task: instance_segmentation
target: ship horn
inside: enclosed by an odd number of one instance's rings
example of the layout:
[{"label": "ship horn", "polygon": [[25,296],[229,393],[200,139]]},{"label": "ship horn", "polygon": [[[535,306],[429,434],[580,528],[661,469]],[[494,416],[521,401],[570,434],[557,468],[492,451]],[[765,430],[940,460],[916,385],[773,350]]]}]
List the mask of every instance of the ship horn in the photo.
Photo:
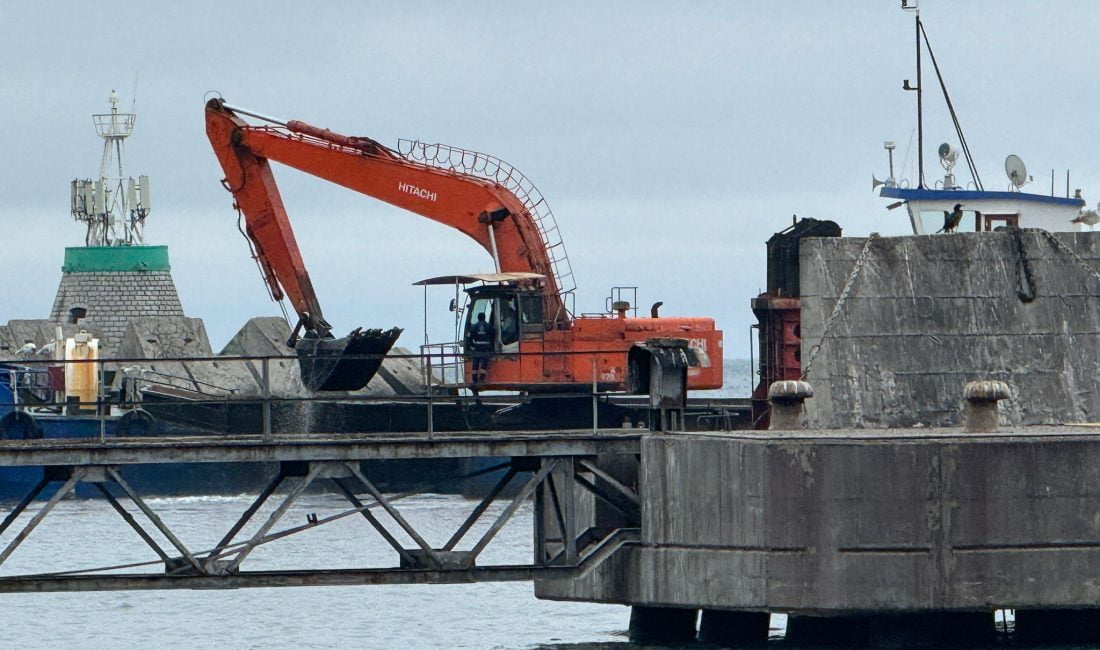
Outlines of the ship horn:
[{"label": "ship horn", "polygon": [[873,179],[872,186],[872,191],[874,191],[878,186],[886,184],[884,183],[886,182],[878,180],[873,174],[872,179]]}]

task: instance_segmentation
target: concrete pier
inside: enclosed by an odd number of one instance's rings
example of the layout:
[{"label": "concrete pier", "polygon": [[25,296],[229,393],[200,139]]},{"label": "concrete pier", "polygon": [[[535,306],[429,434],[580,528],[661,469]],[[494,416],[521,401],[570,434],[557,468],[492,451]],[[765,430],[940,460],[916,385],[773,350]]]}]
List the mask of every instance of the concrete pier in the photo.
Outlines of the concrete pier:
[{"label": "concrete pier", "polygon": [[[538,597],[630,604],[634,606],[790,613],[791,637],[827,641],[893,643],[901,638],[934,645],[948,641],[920,630],[950,629],[950,643],[983,643],[993,632],[992,611],[1004,607],[1019,609],[1021,635],[1031,616],[1041,618],[1054,610],[1088,628],[1084,613],[1063,613],[1100,602],[1100,583],[1082,577],[1100,573],[1100,501],[1100,436],[1088,428],[1035,427],[992,433],[966,433],[958,429],[793,431],[651,434],[642,439],[639,479],[640,537],[578,580],[537,580]],[[600,526],[598,519],[580,525]]]}]

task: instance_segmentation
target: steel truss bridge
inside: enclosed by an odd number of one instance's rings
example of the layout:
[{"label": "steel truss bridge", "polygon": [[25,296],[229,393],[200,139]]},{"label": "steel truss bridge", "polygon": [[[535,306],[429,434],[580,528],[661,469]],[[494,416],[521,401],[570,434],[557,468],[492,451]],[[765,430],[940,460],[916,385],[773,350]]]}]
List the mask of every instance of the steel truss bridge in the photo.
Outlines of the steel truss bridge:
[{"label": "steel truss bridge", "polygon": [[[0,440],[0,468],[41,467],[42,479],[7,513],[0,525],[0,593],[156,589],[210,589],[289,586],[450,583],[579,577],[638,536],[640,507],[636,483],[641,430],[588,430],[580,431],[494,431],[446,434],[322,434],[11,440]],[[167,525],[148,501],[123,477],[125,465],[264,462],[276,464],[278,469],[214,546],[198,549]],[[401,501],[407,494],[383,494],[358,461],[386,459],[436,459],[489,457],[500,461],[473,474],[503,473],[442,546],[434,546],[401,514]],[[70,550],[73,568],[47,573],[13,575],[5,573],[3,563],[25,545],[34,544],[34,531],[79,484],[89,484],[102,495],[101,507],[112,509],[149,548],[150,560],[126,565],[82,567],[80,545],[111,542],[110,537],[84,538]],[[275,570],[250,570],[248,559],[256,548],[351,515],[365,519],[364,536],[393,548],[394,567]],[[525,502],[534,498],[534,551],[531,563],[514,565],[481,565],[478,559]],[[348,509],[324,516],[310,515],[305,524],[289,526],[283,517],[305,492],[326,487],[333,488],[348,501]],[[508,503],[485,530],[486,512],[503,494]],[[243,529],[263,519],[259,526],[242,536]],[[255,516],[267,505],[267,519]],[[481,521],[479,537],[470,533]],[[409,547],[397,538],[413,540]]]}]

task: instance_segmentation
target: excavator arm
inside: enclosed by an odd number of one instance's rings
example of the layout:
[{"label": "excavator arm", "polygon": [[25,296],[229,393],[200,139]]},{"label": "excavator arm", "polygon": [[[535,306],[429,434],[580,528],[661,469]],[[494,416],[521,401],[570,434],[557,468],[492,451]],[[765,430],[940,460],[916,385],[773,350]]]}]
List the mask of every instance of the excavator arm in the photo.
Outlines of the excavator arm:
[{"label": "excavator arm", "polygon": [[549,329],[569,326],[548,252],[537,223],[514,193],[499,184],[458,171],[442,169],[412,161],[369,138],[345,136],[298,121],[283,122],[263,117],[274,126],[253,126],[241,119],[237,113],[261,116],[228,106],[220,99],[212,99],[206,105],[207,134],[226,175],[225,183],[246,219],[246,232],[252,241],[271,292],[277,298],[285,293],[295,308],[307,331],[327,332],[329,325],[325,322],[268,163],[273,160],[457,229],[476,241],[491,254],[500,272],[520,271],[541,274]]},{"label": "excavator arm", "polygon": [[[377,371],[383,358],[401,334],[400,328],[364,330],[360,327],[341,339],[332,338],[331,327],[325,320],[292,230],[267,158],[260,152],[251,148],[242,136],[249,125],[213,99],[207,106],[207,134],[226,176],[223,182],[234,197],[235,203],[245,218],[244,230],[251,242],[266,283],[274,299],[290,298],[299,319],[288,344],[298,352],[303,383],[312,390],[323,391],[356,390],[365,386]],[[305,329],[305,335],[300,341],[298,336],[300,329]]]}]

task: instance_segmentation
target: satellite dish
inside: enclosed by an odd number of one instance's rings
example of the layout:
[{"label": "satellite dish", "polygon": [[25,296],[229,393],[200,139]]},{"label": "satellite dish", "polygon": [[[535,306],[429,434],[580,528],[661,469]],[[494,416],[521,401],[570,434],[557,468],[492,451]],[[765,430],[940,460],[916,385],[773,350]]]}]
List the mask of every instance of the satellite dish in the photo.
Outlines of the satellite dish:
[{"label": "satellite dish", "polygon": [[1021,188],[1028,180],[1026,168],[1021,158],[1011,153],[1005,160],[1005,172],[1012,184],[1017,188]]}]

